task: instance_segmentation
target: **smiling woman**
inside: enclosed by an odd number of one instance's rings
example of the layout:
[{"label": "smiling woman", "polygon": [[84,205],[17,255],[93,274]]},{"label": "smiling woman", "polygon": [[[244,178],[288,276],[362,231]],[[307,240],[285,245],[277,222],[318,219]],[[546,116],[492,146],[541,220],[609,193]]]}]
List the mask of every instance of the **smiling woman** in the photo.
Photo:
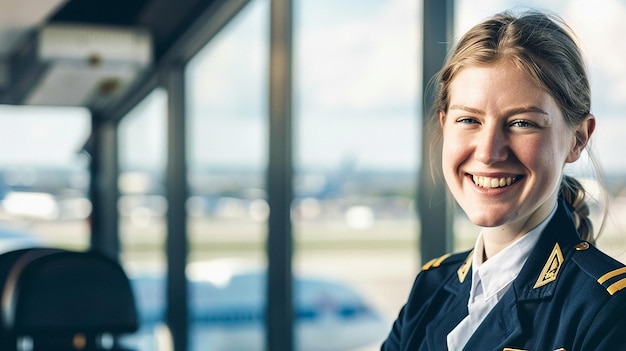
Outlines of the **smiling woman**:
[{"label": "smiling woman", "polygon": [[402,309],[382,350],[613,350],[626,348],[626,319],[622,312],[626,306],[626,268],[593,246],[594,239],[583,185],[563,172],[565,165],[578,160],[594,132],[596,120],[590,112],[590,89],[583,58],[569,28],[560,18],[533,11],[520,14],[506,12],[495,15],[471,28],[460,40],[437,76],[434,123],[442,140],[442,170],[448,188],[471,222],[481,228],[473,250],[453,255],[448,254],[425,264],[417,277],[407,303]]},{"label": "smiling woman", "polygon": [[[595,124],[591,114],[575,130],[567,124],[556,102],[545,89],[538,87],[527,77],[527,73],[510,60],[503,57],[502,62],[486,66],[468,67],[460,71],[450,85],[448,111],[440,111],[440,119],[443,131],[443,174],[453,195],[473,223],[483,227],[496,227],[495,239],[488,228],[482,230],[488,256],[495,254],[505,244],[513,242],[543,221],[555,205],[564,163],[577,160]],[[488,245],[494,241],[498,243],[495,248]],[[575,135],[579,135],[581,143],[577,143]],[[505,239],[503,228],[507,228]]]}]

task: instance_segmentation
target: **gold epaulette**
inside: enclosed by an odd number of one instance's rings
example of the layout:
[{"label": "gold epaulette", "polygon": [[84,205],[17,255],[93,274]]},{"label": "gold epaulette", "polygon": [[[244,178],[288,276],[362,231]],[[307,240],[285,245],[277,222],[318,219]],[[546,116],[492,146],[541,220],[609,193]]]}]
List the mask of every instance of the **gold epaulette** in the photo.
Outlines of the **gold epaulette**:
[{"label": "gold epaulette", "polygon": [[439,267],[444,260],[451,256],[451,253],[448,253],[442,256],[431,260],[422,266],[422,271],[425,271],[430,269],[433,268]]},{"label": "gold epaulette", "polygon": [[582,241],[574,247],[577,254],[573,255],[573,260],[597,281],[597,283],[603,286],[610,295],[614,295],[618,292],[626,288],[626,267],[621,263],[605,254],[586,241]]},{"label": "gold epaulette", "polygon": [[626,267],[622,267],[608,272],[597,279],[597,282],[606,288],[607,292],[611,295],[613,295],[617,292],[625,288],[626,288]]}]

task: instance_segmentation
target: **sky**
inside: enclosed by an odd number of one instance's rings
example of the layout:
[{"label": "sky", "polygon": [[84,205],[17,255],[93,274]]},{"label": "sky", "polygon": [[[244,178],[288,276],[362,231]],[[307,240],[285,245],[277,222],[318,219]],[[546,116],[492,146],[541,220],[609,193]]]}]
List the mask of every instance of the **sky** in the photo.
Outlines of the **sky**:
[{"label": "sky", "polygon": [[[420,1],[411,0],[301,0],[294,3],[294,153],[296,164],[303,167],[333,168],[350,159],[363,169],[416,170],[420,161],[420,50]],[[188,71],[189,152],[191,164],[247,167],[263,167],[267,157],[267,130],[268,0],[255,0],[189,63]],[[592,112],[596,114],[598,125],[593,145],[607,171],[626,171],[626,160],[616,151],[626,148],[623,132],[626,122],[621,112],[626,106],[626,66],[623,62],[625,52],[621,37],[626,31],[626,1],[619,0],[490,1],[458,0],[457,4],[456,33],[460,33],[490,14],[521,5],[545,9],[561,15],[579,36],[591,67],[593,103]],[[82,145],[89,131],[89,116],[85,110],[78,108],[36,108],[0,106],[0,164],[52,164],[76,162],[76,150]],[[165,124],[166,94],[161,91],[153,94],[124,120],[121,132],[121,161],[126,164],[154,167],[165,162]]]}]

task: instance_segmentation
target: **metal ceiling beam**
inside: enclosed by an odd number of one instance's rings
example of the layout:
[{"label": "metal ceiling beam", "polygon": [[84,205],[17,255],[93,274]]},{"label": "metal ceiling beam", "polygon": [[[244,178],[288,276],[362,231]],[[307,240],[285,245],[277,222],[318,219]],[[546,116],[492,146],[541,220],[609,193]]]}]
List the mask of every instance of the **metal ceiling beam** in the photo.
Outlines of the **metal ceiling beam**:
[{"label": "metal ceiling beam", "polygon": [[166,65],[170,62],[188,62],[236,16],[251,0],[214,0],[208,8],[191,23],[164,54],[159,62]]},{"label": "metal ceiling beam", "polygon": [[116,120],[121,119],[152,91],[161,84],[159,75],[173,65],[185,64],[191,59],[225,26],[248,4],[251,0],[216,0],[186,28],[163,54],[157,58],[153,68],[143,74],[129,90],[130,92],[113,105],[106,108],[101,114]]}]

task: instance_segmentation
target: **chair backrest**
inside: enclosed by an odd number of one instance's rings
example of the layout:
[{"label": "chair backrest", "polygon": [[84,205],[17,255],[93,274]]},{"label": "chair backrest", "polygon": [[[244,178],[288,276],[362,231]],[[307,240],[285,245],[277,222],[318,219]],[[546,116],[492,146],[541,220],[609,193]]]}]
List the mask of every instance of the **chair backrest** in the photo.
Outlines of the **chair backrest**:
[{"label": "chair backrest", "polygon": [[110,258],[95,252],[77,252],[53,249],[40,248],[21,250],[0,255],[0,277],[2,309],[2,326],[3,332],[15,349],[42,350],[89,350],[112,349],[114,345],[103,345],[101,340],[114,340],[117,335],[135,332],[138,327],[138,319],[134,297],[128,278],[119,264]]},{"label": "chair backrest", "polygon": [[[57,249],[29,248],[25,248],[0,254],[0,301],[4,302],[3,298],[2,298],[5,285],[9,277],[9,273],[18,259],[27,252],[31,250],[35,250],[42,254],[46,252],[61,251]],[[15,335],[8,325],[6,325],[3,317],[4,309],[0,304],[0,323],[0,350],[14,350],[16,347]]]}]

